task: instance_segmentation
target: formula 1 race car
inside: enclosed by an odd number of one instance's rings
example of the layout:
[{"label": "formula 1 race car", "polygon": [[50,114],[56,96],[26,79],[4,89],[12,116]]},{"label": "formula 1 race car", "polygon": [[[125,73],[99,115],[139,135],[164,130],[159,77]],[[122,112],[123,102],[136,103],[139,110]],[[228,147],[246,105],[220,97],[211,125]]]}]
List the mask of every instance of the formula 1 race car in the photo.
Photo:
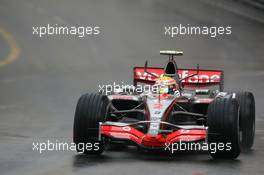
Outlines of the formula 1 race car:
[{"label": "formula 1 race car", "polygon": [[[204,70],[200,69],[198,64],[196,69],[179,69],[175,60],[176,56],[184,55],[182,51],[160,51],[160,55],[168,55],[169,59],[164,68],[154,67],[148,67],[147,60],[144,67],[134,67],[134,84],[125,88],[113,89],[108,95],[103,92],[89,93],[82,95],[78,101],[75,113],[74,124],[74,133],[73,140],[76,145],[83,145],[76,147],[77,151],[87,154],[101,154],[104,150],[106,145],[113,143],[132,144],[144,149],[165,149],[177,143],[196,143],[209,145],[207,150],[213,158],[223,158],[232,159],[237,158],[242,150],[247,150],[251,148],[254,142],[255,126],[255,103],[253,93],[245,91],[240,92],[230,91],[224,92],[224,73],[220,70]],[[139,87],[143,87],[140,92],[135,90]],[[214,152],[210,145],[214,144]],[[88,142],[90,145],[85,147]]]}]

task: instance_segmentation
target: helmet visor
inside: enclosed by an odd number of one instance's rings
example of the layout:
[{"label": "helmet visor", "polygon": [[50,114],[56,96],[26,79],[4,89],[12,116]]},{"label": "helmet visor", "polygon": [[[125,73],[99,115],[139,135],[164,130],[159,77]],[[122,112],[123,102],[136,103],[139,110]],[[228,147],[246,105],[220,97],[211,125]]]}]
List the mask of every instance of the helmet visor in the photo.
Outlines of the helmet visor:
[{"label": "helmet visor", "polygon": [[160,93],[162,94],[170,92],[169,91],[169,87],[167,86],[162,85],[161,87],[160,85]]}]

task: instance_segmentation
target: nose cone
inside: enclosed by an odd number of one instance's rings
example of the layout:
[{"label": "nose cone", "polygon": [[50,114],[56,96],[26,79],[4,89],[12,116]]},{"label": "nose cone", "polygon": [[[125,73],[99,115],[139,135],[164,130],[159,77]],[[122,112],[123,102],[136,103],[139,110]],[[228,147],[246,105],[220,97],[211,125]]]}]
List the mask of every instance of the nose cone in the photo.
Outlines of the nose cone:
[{"label": "nose cone", "polygon": [[142,143],[144,146],[155,147],[165,147],[166,139],[160,134],[156,136],[153,136],[148,134],[142,139]]}]

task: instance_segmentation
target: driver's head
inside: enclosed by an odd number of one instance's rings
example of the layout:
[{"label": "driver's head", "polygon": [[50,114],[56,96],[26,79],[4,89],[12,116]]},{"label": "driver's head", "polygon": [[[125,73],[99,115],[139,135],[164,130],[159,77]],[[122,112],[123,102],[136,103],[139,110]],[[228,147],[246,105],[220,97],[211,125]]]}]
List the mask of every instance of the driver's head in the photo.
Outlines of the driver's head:
[{"label": "driver's head", "polygon": [[156,86],[159,86],[160,90],[160,94],[165,94],[165,93],[169,94],[173,94],[175,91],[179,89],[179,87],[175,79],[172,78],[167,76],[163,76],[163,77],[158,78],[156,82],[155,83]]}]

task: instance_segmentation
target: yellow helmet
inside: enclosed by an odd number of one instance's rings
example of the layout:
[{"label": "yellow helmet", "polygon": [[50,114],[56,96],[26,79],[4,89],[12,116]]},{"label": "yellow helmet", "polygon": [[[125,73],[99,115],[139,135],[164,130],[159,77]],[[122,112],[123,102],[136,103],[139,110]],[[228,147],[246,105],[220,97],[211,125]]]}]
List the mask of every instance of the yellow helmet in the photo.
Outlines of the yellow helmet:
[{"label": "yellow helmet", "polygon": [[170,94],[175,92],[175,91],[179,89],[179,87],[175,79],[172,78],[167,76],[163,76],[163,77],[158,78],[155,83],[156,86],[159,86],[160,90],[160,94],[164,94],[166,93]]}]

